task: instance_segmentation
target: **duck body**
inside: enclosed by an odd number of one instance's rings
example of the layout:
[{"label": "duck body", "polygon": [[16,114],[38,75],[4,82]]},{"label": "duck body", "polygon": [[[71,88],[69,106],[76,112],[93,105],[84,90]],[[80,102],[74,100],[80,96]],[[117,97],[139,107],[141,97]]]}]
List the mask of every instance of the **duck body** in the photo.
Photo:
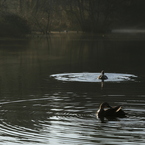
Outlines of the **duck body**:
[{"label": "duck body", "polygon": [[97,78],[103,80],[105,80],[109,78],[105,75],[101,75]]},{"label": "duck body", "polygon": [[109,78],[105,75],[103,70],[102,69],[101,74],[98,78],[98,79],[105,80]]},{"label": "duck body", "polygon": [[[109,120],[116,120],[117,117],[122,118],[126,117],[126,113],[121,109],[121,106],[112,107],[106,102],[105,102],[101,104],[99,108],[99,109],[96,114],[97,115],[97,119],[98,118],[102,121],[100,122],[104,122],[104,118],[108,119]],[[109,109],[104,109],[107,108]]]}]

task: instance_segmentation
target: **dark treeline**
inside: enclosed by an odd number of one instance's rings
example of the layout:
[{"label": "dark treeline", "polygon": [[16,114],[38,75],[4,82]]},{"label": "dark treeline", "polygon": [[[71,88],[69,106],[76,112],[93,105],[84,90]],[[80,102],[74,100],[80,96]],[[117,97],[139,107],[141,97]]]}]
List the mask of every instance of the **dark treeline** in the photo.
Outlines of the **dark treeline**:
[{"label": "dark treeline", "polygon": [[48,33],[51,31],[65,31],[63,30],[80,31],[98,33],[103,33],[108,32],[112,29],[119,28],[144,28],[145,24],[144,14],[145,4],[145,0],[12,0],[0,0],[0,32],[1,30],[0,36],[8,35],[17,36],[17,35],[30,33],[32,31],[36,31],[41,32],[44,34]]}]

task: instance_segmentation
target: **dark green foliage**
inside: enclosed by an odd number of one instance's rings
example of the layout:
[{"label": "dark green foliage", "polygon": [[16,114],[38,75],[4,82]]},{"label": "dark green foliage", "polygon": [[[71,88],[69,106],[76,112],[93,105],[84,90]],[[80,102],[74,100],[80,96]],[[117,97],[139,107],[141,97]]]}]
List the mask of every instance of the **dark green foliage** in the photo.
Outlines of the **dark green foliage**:
[{"label": "dark green foliage", "polygon": [[0,36],[21,36],[30,33],[30,29],[35,32],[40,32],[44,34],[47,34],[52,31],[66,31],[64,30],[73,31],[81,31],[95,33],[104,33],[109,32],[113,29],[126,28],[145,28],[144,12],[145,8],[145,0],[26,0],[14,0],[12,1],[4,1],[4,4],[0,3]]},{"label": "dark green foliage", "polygon": [[17,37],[24,36],[26,34],[30,33],[30,29],[28,25],[26,20],[19,16],[15,14],[9,13],[4,13],[0,15],[0,37]]}]

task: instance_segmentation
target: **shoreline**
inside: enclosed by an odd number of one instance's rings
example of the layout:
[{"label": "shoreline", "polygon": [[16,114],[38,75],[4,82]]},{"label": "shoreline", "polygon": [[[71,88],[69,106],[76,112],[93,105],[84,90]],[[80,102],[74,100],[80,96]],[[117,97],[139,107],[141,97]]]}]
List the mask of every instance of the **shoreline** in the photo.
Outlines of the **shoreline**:
[{"label": "shoreline", "polygon": [[45,37],[47,38],[55,36],[59,37],[63,36],[67,37],[68,36],[73,36],[80,35],[80,37],[86,38],[88,37],[93,40],[95,39],[96,41],[96,39],[105,40],[127,40],[125,41],[130,40],[145,40],[145,33],[134,33],[136,32],[130,33],[126,33],[128,32],[124,33],[117,32],[105,33],[97,33],[99,34],[93,33],[88,33],[80,31],[67,31],[69,32],[61,31],[63,32],[55,31],[51,31],[51,32],[47,34],[43,34],[40,32],[34,32],[34,31],[30,34],[28,34],[24,36],[16,37],[8,37],[10,36],[4,37],[0,37],[0,40],[24,40],[28,38],[45,38]]}]

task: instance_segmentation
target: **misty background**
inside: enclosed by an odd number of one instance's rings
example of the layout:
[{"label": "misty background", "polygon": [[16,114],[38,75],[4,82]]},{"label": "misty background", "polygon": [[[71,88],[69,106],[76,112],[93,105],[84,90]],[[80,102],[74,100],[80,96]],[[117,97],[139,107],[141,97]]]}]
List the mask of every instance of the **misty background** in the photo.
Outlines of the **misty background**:
[{"label": "misty background", "polygon": [[107,33],[112,32],[112,30],[118,31],[118,29],[129,30],[127,29],[136,30],[141,29],[141,30],[145,28],[145,21],[144,17],[145,13],[144,11],[145,7],[145,0],[58,0],[12,0],[0,0],[0,36],[18,36],[32,33],[33,32],[40,32],[43,34],[47,34],[53,31],[66,32],[71,31],[75,31],[79,32],[79,31],[95,33]]}]

